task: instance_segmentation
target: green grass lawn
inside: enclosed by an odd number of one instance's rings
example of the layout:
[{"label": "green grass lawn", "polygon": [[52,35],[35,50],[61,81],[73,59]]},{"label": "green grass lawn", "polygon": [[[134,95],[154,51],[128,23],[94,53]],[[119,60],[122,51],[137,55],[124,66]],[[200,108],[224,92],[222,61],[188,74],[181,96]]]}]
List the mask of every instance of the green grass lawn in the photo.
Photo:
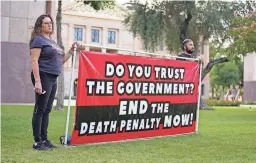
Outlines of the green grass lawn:
[{"label": "green grass lawn", "polygon": [[86,145],[69,148],[66,148],[59,144],[59,137],[64,134],[65,130],[66,116],[66,111],[52,111],[50,119],[49,132],[49,137],[54,143],[58,144],[61,148],[50,151],[37,151],[32,149],[33,140],[31,126],[32,106],[2,106],[2,112],[1,117],[2,123],[1,138],[2,162],[18,162],[16,163],[28,162],[39,163],[37,162],[56,163],[89,163],[93,162],[98,163],[184,163],[225,163],[249,163],[256,162],[256,111],[251,111],[247,108],[219,108],[209,111],[200,111],[199,134],[187,135],[176,137],[153,138],[155,139],[96,145]]}]

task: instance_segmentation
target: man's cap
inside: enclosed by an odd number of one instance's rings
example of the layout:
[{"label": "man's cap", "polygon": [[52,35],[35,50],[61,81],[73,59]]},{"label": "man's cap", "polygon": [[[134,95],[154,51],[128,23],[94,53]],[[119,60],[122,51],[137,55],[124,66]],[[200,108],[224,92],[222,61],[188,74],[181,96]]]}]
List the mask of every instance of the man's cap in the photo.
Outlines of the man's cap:
[{"label": "man's cap", "polygon": [[183,42],[183,46],[188,42],[193,41],[190,39],[185,39]]}]

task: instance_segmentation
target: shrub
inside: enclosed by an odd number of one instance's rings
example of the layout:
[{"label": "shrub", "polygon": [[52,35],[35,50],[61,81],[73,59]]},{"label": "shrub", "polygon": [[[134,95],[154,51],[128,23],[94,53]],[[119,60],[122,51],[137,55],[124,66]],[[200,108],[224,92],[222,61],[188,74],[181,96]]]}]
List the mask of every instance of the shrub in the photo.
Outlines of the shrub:
[{"label": "shrub", "polygon": [[206,103],[211,106],[238,106],[242,103],[241,102],[235,101],[231,101],[217,100],[204,100],[205,102]]},{"label": "shrub", "polygon": [[250,101],[243,101],[242,104],[245,105],[256,105],[256,102]]}]

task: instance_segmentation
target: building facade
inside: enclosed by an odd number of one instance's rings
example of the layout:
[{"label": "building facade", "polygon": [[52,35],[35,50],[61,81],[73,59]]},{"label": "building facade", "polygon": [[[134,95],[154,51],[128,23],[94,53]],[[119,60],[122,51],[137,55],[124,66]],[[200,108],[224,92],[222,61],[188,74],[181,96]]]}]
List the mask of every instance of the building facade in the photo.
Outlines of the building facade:
[{"label": "building facade", "polygon": [[[2,103],[34,103],[34,93],[31,81],[31,59],[29,55],[29,42],[31,33],[35,22],[38,16],[45,13],[50,13],[55,21],[56,19],[57,1],[1,1],[1,74],[1,97]],[[108,48],[102,48],[98,47],[94,48],[90,47],[86,47],[86,50],[95,51],[106,53],[112,53],[129,54],[129,51],[118,51],[113,48],[128,49],[135,51],[144,51],[142,41],[140,38],[134,38],[132,34],[126,28],[123,23],[124,16],[128,11],[120,6],[118,6],[114,9],[95,12],[92,8],[78,3],[70,3],[66,1],[63,1],[62,16],[62,38],[66,53],[74,41],[82,42],[88,44],[107,47]],[[69,92],[69,85],[72,68],[72,58],[64,66],[65,90],[65,96],[68,96]],[[209,58],[209,47],[207,42],[201,49],[199,53],[203,54],[206,62]],[[208,96],[209,81],[208,77],[204,80],[203,93],[204,97]],[[78,58],[76,59],[74,79],[77,79],[78,69]],[[164,47],[155,53],[165,54],[164,55],[168,54]],[[72,92],[72,96],[75,96],[75,92]],[[52,37],[56,39],[56,34]]]},{"label": "building facade", "polygon": [[[65,3],[63,7],[62,35],[64,46],[68,48],[65,49],[67,52],[74,41],[78,41],[87,44],[98,46],[108,47],[106,48],[98,48],[86,47],[86,51],[95,51],[104,53],[108,53],[129,54],[129,51],[123,51],[111,49],[111,48],[128,49],[135,51],[144,51],[143,46],[143,42],[138,38],[133,38],[133,34],[129,32],[126,28],[123,23],[124,18],[128,11],[120,6],[118,6],[114,9],[107,9],[103,11],[98,11],[93,10],[90,6],[84,6],[83,4],[75,3]],[[69,96],[69,85],[71,76],[72,68],[72,61],[71,58],[65,66],[65,72],[64,76],[65,80],[65,96]],[[200,48],[200,54],[204,54],[202,59],[206,62],[209,62],[209,45],[207,41]],[[202,91],[204,98],[208,98],[209,94],[209,78],[208,75],[203,82]],[[160,48],[156,53],[165,55],[169,53],[165,48]],[[76,82],[78,74],[78,57],[75,66],[75,70],[74,79]],[[75,90],[71,94],[72,96],[76,96]]]},{"label": "building facade", "polygon": [[[86,44],[94,45],[99,47],[86,47],[86,51],[93,51],[105,53],[114,53],[125,54],[130,52],[124,51],[118,51],[113,48],[128,49],[138,51],[142,51],[143,49],[141,41],[137,38],[133,38],[133,35],[124,28],[123,24],[124,14],[126,14],[126,10],[118,6],[113,9],[107,9],[103,11],[96,11],[92,8],[90,6],[86,6],[81,3],[63,3],[62,26],[62,35],[64,47],[66,48],[65,51],[69,50],[73,42],[77,41]],[[71,76],[72,68],[72,58],[64,66],[64,70],[65,96],[69,96],[69,85]],[[78,75],[78,63],[79,57],[77,57],[75,67],[74,80],[76,80]],[[72,96],[76,96],[76,91],[72,91]],[[100,46],[107,47],[109,48],[100,48]]]},{"label": "building facade", "polygon": [[243,97],[245,101],[252,101],[256,102],[256,53],[251,53],[246,55],[244,59],[244,93]]},{"label": "building facade", "polygon": [[44,1],[1,1],[1,99],[2,103],[32,103],[34,100],[34,93],[30,75],[31,71],[31,61],[29,53],[29,47],[28,43],[30,39],[31,32],[33,28],[35,22],[38,16],[45,13],[51,13],[51,14],[55,20],[56,14],[55,9],[55,3],[48,2]]}]

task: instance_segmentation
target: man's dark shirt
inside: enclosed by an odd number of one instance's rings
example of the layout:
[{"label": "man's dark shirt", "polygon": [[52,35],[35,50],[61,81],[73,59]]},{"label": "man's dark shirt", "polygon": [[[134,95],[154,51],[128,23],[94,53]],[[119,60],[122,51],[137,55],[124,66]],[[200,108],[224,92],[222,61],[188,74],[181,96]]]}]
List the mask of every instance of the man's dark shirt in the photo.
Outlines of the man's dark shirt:
[{"label": "man's dark shirt", "polygon": [[[184,53],[182,53],[178,55],[178,57],[189,58],[195,58],[193,57],[195,56]],[[178,58],[175,59],[177,60],[181,60],[186,61],[186,59]]]}]

